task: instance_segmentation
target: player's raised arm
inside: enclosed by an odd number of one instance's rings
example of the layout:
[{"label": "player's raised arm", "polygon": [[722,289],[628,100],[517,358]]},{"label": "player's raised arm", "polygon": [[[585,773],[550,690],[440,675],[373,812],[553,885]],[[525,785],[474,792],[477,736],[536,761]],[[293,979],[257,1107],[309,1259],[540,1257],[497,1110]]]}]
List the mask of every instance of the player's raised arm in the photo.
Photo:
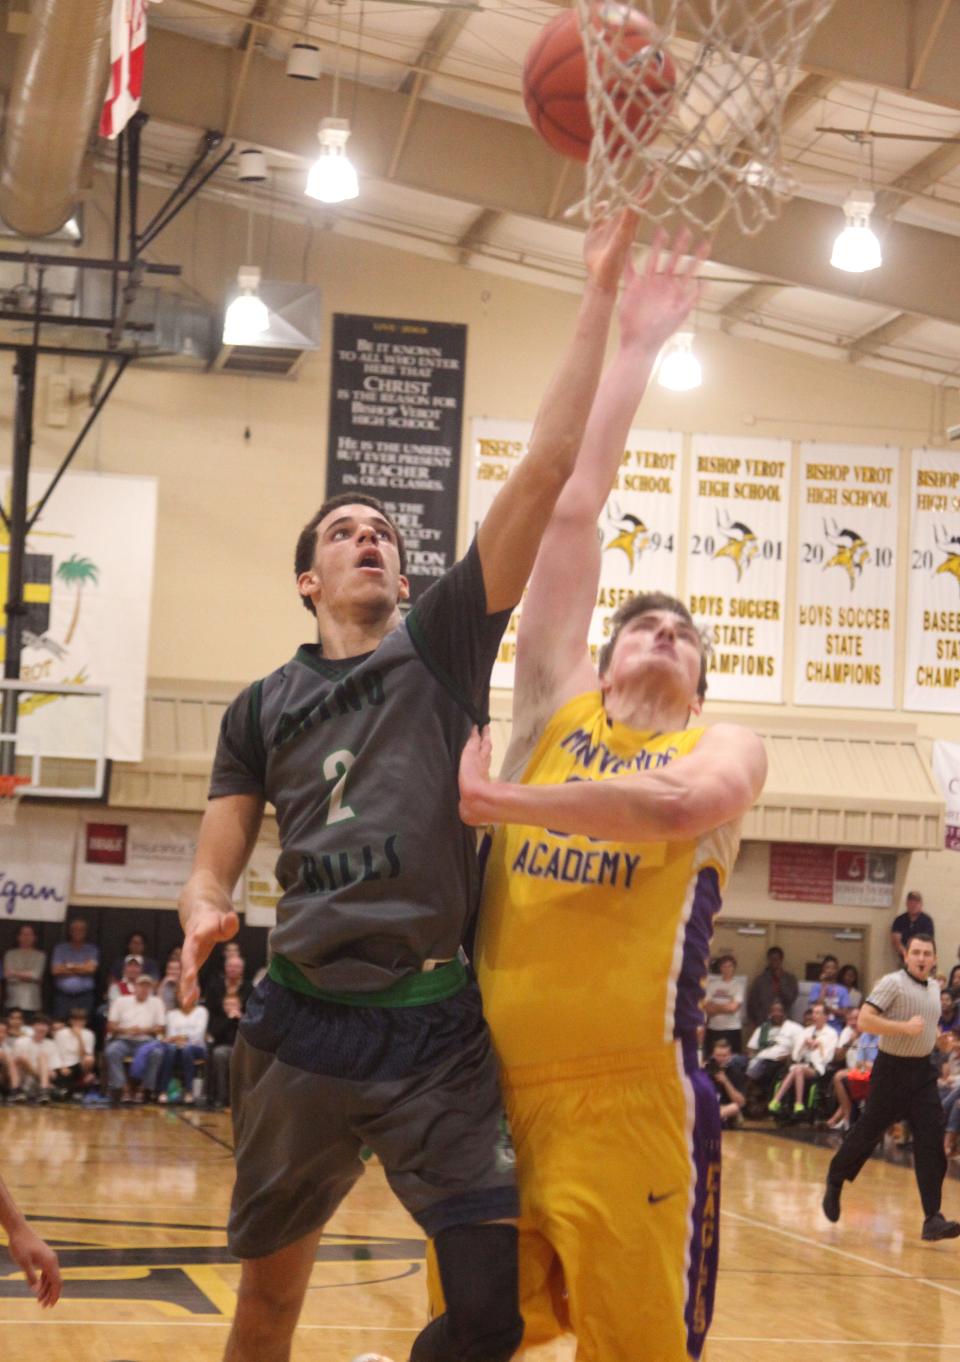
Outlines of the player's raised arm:
[{"label": "player's raised arm", "polygon": [[762,789],[768,767],[762,739],[740,725],[719,724],[709,730],[691,753],[655,770],[597,781],[569,781],[559,784],[519,784],[489,779],[489,745],[475,732],[464,751],[460,768],[460,817],[469,824],[512,823],[546,827],[557,833],[580,834],[603,840],[631,842],[689,840],[741,816],[752,806]]},{"label": "player's raised arm", "polygon": [[601,372],[606,343],[620,278],[633,241],[637,217],[626,210],[615,217],[594,222],[587,233],[584,251],[587,279],[573,337],[539,407],[527,454],[503,487],[480,526],[477,537],[489,614],[516,606],[528,579],[540,540],[560,492],[573,467]]},{"label": "player's raised arm", "polygon": [[635,272],[629,257],[624,268],[624,288],[618,309],[619,347],[599,386],[574,469],[560,495],[540,546],[520,623],[514,697],[514,723],[519,731],[538,728],[540,718],[574,695],[596,684],[585,646],[600,573],[600,550],[596,524],[619,469],[628,433],[662,345],[687,317],[699,294],[697,273],[709,246],[704,241],[688,259],[690,233],[683,229],[669,249],[663,230],[657,230],[642,273]]},{"label": "player's raised arm", "polygon": [[236,794],[213,799],[209,802],[203,818],[192,872],[180,896],[179,911],[184,934],[180,995],[183,1002],[195,1001],[199,995],[197,979],[199,970],[216,944],[230,939],[237,933],[239,922],[232,901],[232,892],[256,842],[264,807],[263,799],[253,794]]}]

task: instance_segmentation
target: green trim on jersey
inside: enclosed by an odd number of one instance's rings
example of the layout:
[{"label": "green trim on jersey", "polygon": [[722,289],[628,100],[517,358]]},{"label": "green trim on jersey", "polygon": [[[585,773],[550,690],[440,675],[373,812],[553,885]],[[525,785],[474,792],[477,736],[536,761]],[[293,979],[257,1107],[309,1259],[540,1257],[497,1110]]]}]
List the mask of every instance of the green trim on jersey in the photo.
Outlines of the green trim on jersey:
[{"label": "green trim on jersey", "polygon": [[420,659],[439,683],[447,690],[454,700],[468,715],[477,727],[483,727],[489,720],[478,712],[469,699],[431,655],[419,627],[415,606],[405,619],[410,638]]},{"label": "green trim on jersey", "polygon": [[265,781],[266,753],[260,723],[262,701],[263,679],[253,682],[251,688],[251,701],[248,713],[248,735],[252,746],[260,762],[261,768],[261,779]]},{"label": "green trim on jersey", "polygon": [[322,990],[312,985],[295,964],[282,956],[274,954],[270,962],[268,974],[273,981],[287,988],[322,1000],[347,1006],[392,1008],[411,1007],[441,1001],[459,993],[467,985],[467,971],[461,960],[455,959],[430,971],[407,975],[382,991],[363,993]]}]

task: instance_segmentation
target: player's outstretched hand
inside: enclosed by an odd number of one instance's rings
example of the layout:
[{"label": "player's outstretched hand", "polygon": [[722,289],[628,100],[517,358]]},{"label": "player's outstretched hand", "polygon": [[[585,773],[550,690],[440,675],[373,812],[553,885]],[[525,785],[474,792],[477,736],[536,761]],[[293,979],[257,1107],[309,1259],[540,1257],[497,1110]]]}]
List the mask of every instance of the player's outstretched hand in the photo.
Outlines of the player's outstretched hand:
[{"label": "player's outstretched hand", "polygon": [[24,1273],[40,1307],[49,1308],[56,1304],[60,1296],[62,1285],[59,1263],[56,1253],[25,1222],[10,1232],[8,1250],[12,1259]]},{"label": "player's outstretched hand", "polygon": [[584,259],[589,280],[598,289],[615,294],[633,245],[638,219],[636,212],[626,209],[613,216],[599,216],[591,223],[586,235],[584,247]]},{"label": "player's outstretched hand", "polygon": [[923,1018],[919,1015],[915,1015],[904,1023],[904,1034],[911,1037],[919,1037],[922,1033],[924,1026]]},{"label": "player's outstretched hand", "polygon": [[460,796],[459,811],[462,822],[473,826],[482,825],[490,820],[490,768],[492,756],[492,744],[488,725],[481,731],[474,727],[461,756],[459,771]]},{"label": "player's outstretched hand", "polygon": [[620,340],[622,348],[638,343],[647,348],[659,348],[682,324],[698,301],[701,289],[698,273],[709,252],[711,242],[703,239],[690,254],[692,237],[686,228],[680,230],[671,246],[662,228],[658,228],[653,238],[643,271],[638,274],[628,254],[623,269],[624,289],[619,308]]},{"label": "player's outstretched hand", "polygon": [[185,1003],[198,1001],[199,996],[198,973],[216,944],[230,940],[238,932],[239,920],[234,911],[222,912],[212,909],[199,909],[192,914],[186,931],[181,956],[181,978],[179,990],[180,1000]]}]

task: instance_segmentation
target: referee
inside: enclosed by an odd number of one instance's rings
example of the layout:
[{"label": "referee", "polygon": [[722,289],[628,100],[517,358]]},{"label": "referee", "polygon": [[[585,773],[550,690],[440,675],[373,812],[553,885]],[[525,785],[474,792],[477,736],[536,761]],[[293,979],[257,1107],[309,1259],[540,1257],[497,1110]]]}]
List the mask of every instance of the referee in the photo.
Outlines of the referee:
[{"label": "referee", "polygon": [[835,1223],[840,1219],[840,1200],[843,1181],[854,1181],[888,1126],[906,1118],[913,1133],[915,1174],[925,1217],[922,1229],[923,1240],[945,1239],[960,1236],[960,1222],[945,1219],[940,1210],[942,1186],[947,1166],[943,1143],[944,1118],[937,1087],[937,1072],[929,1060],[937,1036],[940,1007],[939,985],[929,982],[936,964],[935,943],[929,934],[917,934],[907,943],[903,968],[880,978],[859,1011],[859,1030],[880,1035],[879,1052],[872,1071],[870,1087],[863,1114],[845,1138],[829,1167],[822,1207],[827,1219]]}]

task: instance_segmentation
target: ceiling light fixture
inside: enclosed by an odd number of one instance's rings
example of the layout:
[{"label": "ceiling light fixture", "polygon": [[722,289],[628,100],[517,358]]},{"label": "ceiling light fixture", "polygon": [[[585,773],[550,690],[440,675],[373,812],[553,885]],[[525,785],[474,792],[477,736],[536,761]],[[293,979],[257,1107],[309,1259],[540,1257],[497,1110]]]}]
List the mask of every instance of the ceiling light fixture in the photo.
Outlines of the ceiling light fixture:
[{"label": "ceiling light fixture", "polygon": [[310,169],[304,191],[307,196],[329,204],[342,202],[358,197],[359,187],[357,172],[346,153],[346,144],[350,136],[349,120],[337,117],[340,73],[342,15],[344,0],[332,0],[337,6],[336,55],[333,78],[332,116],[321,119],[318,132],[320,155]]},{"label": "ceiling light fixture", "polygon": [[267,175],[267,165],[266,158],[263,152],[256,148],[246,148],[238,154],[237,173],[239,181],[247,183],[256,183],[265,182]]},{"label": "ceiling light fixture", "polygon": [[269,327],[269,313],[265,304],[257,295],[261,272],[257,266],[245,264],[240,267],[236,280],[242,292],[230,303],[225,315],[222,339],[224,344],[231,345],[255,344],[259,338]]},{"label": "ceiling light fixture", "polygon": [[680,331],[668,341],[662,353],[658,371],[658,381],[660,385],[672,391],[689,391],[702,385],[702,367],[693,350],[694,334],[690,331]]},{"label": "ceiling light fixture", "polygon": [[882,254],[879,240],[870,226],[870,217],[876,201],[871,190],[858,187],[851,191],[843,206],[846,224],[835,240],[830,261],[832,266],[846,272],[861,273],[878,268],[882,262]]},{"label": "ceiling light fixture", "polygon": [[286,64],[286,77],[302,80],[317,81],[321,76],[321,58],[320,49],[314,44],[303,42],[293,43],[289,51]]}]

